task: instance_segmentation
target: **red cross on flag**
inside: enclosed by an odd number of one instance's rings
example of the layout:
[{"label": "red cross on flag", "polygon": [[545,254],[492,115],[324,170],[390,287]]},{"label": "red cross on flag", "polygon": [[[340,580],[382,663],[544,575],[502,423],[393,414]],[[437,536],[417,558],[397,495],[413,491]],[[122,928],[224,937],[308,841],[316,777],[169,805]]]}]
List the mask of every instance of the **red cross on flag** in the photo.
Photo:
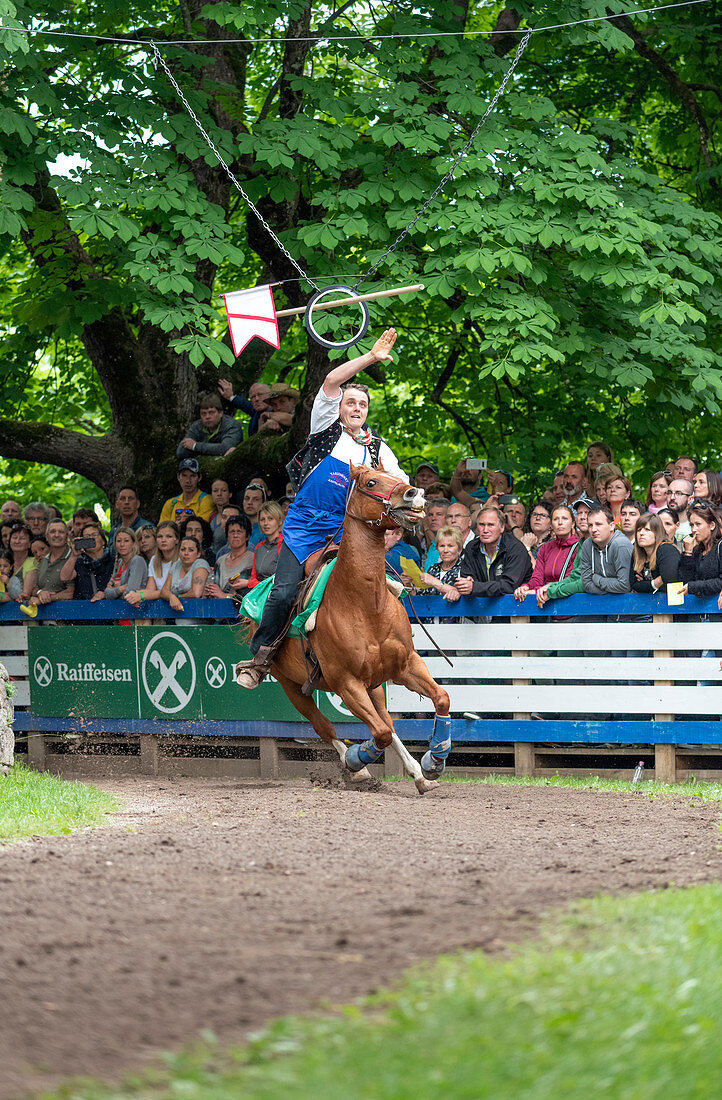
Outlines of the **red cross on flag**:
[{"label": "red cross on flag", "polygon": [[258,337],[276,349],[280,348],[280,340],[272,289],[270,285],[263,285],[223,295],[234,353],[238,357],[253,337]]}]

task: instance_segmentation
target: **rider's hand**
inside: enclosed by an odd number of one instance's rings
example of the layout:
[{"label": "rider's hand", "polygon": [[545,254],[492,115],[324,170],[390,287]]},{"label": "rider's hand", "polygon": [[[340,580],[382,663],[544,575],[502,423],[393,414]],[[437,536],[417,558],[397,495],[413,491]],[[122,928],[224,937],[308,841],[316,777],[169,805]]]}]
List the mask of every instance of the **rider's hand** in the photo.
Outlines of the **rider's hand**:
[{"label": "rider's hand", "polygon": [[391,352],[397,338],[397,334],[395,328],[391,328],[384,331],[374,344],[371,353],[375,361],[386,360],[392,360]]}]

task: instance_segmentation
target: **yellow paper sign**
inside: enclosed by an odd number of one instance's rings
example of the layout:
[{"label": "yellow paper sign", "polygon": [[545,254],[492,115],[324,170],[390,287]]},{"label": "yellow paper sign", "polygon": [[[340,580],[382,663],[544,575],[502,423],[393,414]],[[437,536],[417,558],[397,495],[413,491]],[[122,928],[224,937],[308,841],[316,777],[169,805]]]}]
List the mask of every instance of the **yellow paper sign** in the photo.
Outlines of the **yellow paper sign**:
[{"label": "yellow paper sign", "polygon": [[421,571],[414,560],[401,556],[400,561],[402,572],[409,576],[415,587],[420,588],[430,587],[422,581]]},{"label": "yellow paper sign", "polygon": [[667,594],[668,604],[671,606],[678,606],[684,604],[684,596],[682,592],[683,582],[669,582],[667,585]]}]

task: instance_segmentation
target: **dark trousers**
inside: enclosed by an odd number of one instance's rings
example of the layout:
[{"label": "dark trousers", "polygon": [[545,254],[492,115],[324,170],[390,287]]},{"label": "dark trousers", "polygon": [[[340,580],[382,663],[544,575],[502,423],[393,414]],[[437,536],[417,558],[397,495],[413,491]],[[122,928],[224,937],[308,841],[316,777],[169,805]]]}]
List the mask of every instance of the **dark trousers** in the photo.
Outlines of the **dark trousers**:
[{"label": "dark trousers", "polygon": [[286,623],[292,604],[304,575],[304,565],[300,563],[284,542],[280,551],[272,588],[265,606],[261,622],[250,642],[251,653],[256,654],[260,647],[273,645]]}]

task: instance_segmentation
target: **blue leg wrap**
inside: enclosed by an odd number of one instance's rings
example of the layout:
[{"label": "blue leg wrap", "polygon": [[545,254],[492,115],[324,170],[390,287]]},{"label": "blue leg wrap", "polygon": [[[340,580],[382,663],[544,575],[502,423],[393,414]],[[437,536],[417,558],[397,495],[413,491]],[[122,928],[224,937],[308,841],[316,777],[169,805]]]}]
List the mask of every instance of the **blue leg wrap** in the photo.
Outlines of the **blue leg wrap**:
[{"label": "blue leg wrap", "polygon": [[451,750],[451,746],[450,729],[451,721],[450,717],[435,715],[434,726],[430,742],[430,750],[434,757],[440,760],[446,760]]},{"label": "blue leg wrap", "polygon": [[350,771],[355,772],[359,771],[364,767],[370,764],[376,763],[383,758],[385,750],[378,748],[373,738],[361,744],[353,744],[348,749],[345,758],[345,765]]},{"label": "blue leg wrap", "polygon": [[434,727],[430,741],[429,751],[424,755],[421,761],[421,766],[424,777],[431,780],[438,779],[445,770],[446,760],[451,750],[450,726],[451,720],[448,716],[435,715]]}]

